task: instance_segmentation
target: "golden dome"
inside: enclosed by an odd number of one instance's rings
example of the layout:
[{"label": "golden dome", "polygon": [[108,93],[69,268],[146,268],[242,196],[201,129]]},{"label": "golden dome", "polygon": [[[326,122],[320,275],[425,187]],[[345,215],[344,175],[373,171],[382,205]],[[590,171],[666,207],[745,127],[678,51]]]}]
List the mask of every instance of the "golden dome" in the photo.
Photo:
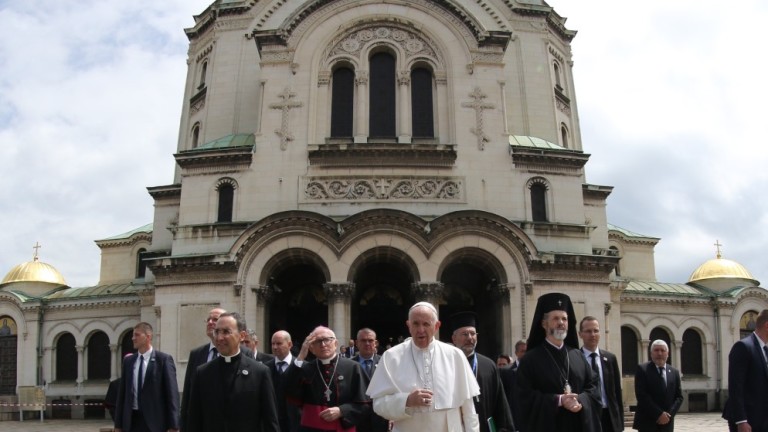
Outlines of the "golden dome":
[{"label": "golden dome", "polygon": [[64,278],[53,266],[39,261],[36,255],[33,261],[20,264],[11,269],[0,283],[0,285],[17,282],[41,282],[62,285],[66,285]]},{"label": "golden dome", "polygon": [[718,253],[718,257],[707,261],[698,267],[691,275],[688,282],[694,282],[711,279],[730,278],[736,278],[748,280],[757,284],[757,282],[748,270],[740,264],[731,260],[721,258]]}]

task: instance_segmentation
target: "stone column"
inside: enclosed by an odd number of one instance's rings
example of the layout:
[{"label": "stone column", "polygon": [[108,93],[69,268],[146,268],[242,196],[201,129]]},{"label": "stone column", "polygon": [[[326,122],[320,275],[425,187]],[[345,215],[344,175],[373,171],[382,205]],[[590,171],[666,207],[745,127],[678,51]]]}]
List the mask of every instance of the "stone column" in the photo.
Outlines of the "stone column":
[{"label": "stone column", "polygon": [[681,354],[683,342],[682,340],[673,340],[672,342],[673,346],[669,348],[671,353],[674,349],[674,354],[672,360],[672,366],[680,370],[682,369],[682,361]]},{"label": "stone column", "polygon": [[[323,284],[323,286],[328,303],[329,311],[329,322],[339,341],[345,341],[349,339],[351,334],[351,304],[355,291],[355,284],[351,282],[330,282]],[[344,344],[340,342],[340,345]]]},{"label": "stone column", "polygon": [[356,88],[355,126],[354,135],[354,143],[367,143],[368,133],[369,135],[368,122],[368,114],[369,110],[368,103],[369,98],[368,91],[369,76],[367,71],[356,71],[356,76],[355,80]]},{"label": "stone column", "polygon": [[315,119],[316,129],[315,140],[319,143],[323,143],[326,137],[330,137],[331,107],[329,103],[330,85],[331,73],[327,71],[319,72],[318,79],[317,105],[316,108],[317,113]]},{"label": "stone column", "polygon": [[109,346],[111,358],[111,365],[112,363],[110,381],[114,380],[118,378],[118,372],[121,368],[121,361],[118,350],[119,345],[115,344],[110,344]]},{"label": "stone column", "polygon": [[408,144],[412,142],[412,110],[410,92],[410,71],[406,70],[407,71],[400,71],[397,81],[399,86],[399,103],[400,107],[399,112],[399,126],[398,143],[403,143]]},{"label": "stone column", "polygon": [[449,131],[449,124],[448,120],[449,114],[449,108],[450,104],[448,98],[447,77],[444,71],[440,73],[435,73],[435,80],[437,95],[435,105],[437,116],[437,127],[435,132],[441,143],[446,143],[450,142]]},{"label": "stone column", "polygon": [[[256,300],[255,317],[252,323],[250,323],[251,329],[255,331],[260,341],[272,340],[266,336],[266,326],[269,321],[269,307],[274,297],[274,292],[272,288],[266,285],[259,285],[251,286],[251,290],[256,296]],[[267,352],[267,349],[263,345],[260,347],[262,352]]]},{"label": "stone column", "polygon": [[648,352],[650,344],[652,341],[648,339],[641,339],[641,350],[640,354],[641,356],[640,363],[644,363],[645,361],[649,361],[651,360],[649,356],[648,357]]},{"label": "stone column", "polygon": [[76,345],[77,359],[77,367],[78,371],[77,372],[78,376],[76,381],[78,386],[84,381],[84,346]]}]

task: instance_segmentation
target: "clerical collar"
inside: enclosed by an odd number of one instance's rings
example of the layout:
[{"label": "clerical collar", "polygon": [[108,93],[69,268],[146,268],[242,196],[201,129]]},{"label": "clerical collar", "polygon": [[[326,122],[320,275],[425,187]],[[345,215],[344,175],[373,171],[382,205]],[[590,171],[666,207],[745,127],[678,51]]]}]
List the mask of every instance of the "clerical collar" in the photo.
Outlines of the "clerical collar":
[{"label": "clerical collar", "polygon": [[336,359],[337,356],[335,354],[334,356],[328,359],[319,359],[322,364],[325,365],[331,364],[334,359]]},{"label": "clerical collar", "polygon": [[220,357],[225,360],[223,361],[226,363],[231,363],[234,358],[236,360],[240,354],[240,353],[239,349],[238,352],[235,354],[231,356],[227,356],[221,355]]},{"label": "clerical collar", "polygon": [[551,346],[558,350],[562,349],[563,348],[565,344],[564,341],[561,341],[561,344],[558,346],[553,343],[547,338],[545,338],[545,342],[549,343]]}]

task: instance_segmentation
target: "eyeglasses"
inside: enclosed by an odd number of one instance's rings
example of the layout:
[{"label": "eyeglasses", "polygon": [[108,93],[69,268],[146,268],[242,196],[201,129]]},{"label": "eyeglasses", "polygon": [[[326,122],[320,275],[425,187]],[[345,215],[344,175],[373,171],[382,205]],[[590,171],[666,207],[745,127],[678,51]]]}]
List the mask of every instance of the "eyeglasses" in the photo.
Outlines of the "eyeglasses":
[{"label": "eyeglasses", "polygon": [[467,331],[464,332],[458,333],[458,336],[472,338],[479,336],[477,332]]},{"label": "eyeglasses", "polygon": [[333,343],[336,339],[335,337],[329,337],[325,338],[315,339],[312,343],[316,345],[328,345]]}]

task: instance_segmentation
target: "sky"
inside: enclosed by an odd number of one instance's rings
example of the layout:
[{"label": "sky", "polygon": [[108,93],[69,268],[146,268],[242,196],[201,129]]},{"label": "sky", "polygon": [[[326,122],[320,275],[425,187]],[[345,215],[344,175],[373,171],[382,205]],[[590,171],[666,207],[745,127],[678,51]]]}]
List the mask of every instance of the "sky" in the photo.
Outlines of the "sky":
[{"label": "sky", "polygon": [[[576,97],[584,152],[591,154],[586,173],[588,183],[614,186],[607,208],[609,223],[661,240],[655,250],[656,274],[659,281],[684,283],[700,264],[715,257],[717,240],[725,258],[739,262],[768,287],[765,247],[768,242],[768,200],[763,199],[768,180],[765,118],[768,87],[763,83],[765,72],[763,25],[768,21],[768,1],[744,0],[734,7],[711,1],[621,2],[613,0],[553,0],[549,2],[578,34],[572,43]],[[35,242],[40,242],[39,259],[59,269],[71,287],[98,284],[101,253],[93,241],[126,232],[153,221],[153,202],[146,187],[172,184],[186,67],[188,41],[183,31],[210,4],[210,0],[77,0],[0,0],[0,220],[0,277],[17,264],[32,260]]]}]

